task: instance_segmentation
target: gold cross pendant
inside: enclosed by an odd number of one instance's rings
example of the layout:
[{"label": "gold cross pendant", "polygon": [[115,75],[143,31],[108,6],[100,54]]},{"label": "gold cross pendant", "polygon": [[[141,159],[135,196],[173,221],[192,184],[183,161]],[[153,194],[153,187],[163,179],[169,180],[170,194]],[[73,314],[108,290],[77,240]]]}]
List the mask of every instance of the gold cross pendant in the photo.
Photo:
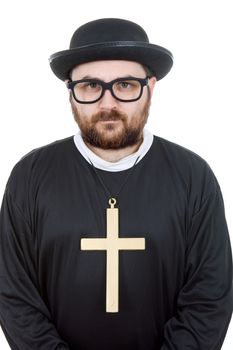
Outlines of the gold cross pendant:
[{"label": "gold cross pendant", "polygon": [[145,250],[145,238],[119,238],[119,209],[114,207],[116,203],[116,199],[114,198],[109,199],[110,208],[107,208],[106,214],[107,218],[107,238],[81,238],[81,250],[106,250],[107,255],[106,274],[106,312],[119,312],[119,250]]}]

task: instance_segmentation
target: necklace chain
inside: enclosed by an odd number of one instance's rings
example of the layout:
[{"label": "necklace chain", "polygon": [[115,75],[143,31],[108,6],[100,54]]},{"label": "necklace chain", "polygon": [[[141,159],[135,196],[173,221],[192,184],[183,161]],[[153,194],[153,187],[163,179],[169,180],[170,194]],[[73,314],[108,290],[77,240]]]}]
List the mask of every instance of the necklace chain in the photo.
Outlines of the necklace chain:
[{"label": "necklace chain", "polygon": [[105,184],[102,178],[98,173],[97,170],[91,160],[88,158],[91,164],[96,175],[104,189],[107,195],[108,200],[110,198],[118,198],[123,188],[127,182],[129,177],[132,173],[135,167],[140,156],[138,156],[134,164],[131,168],[130,171],[126,177],[124,182],[122,184],[118,192],[115,196],[113,196],[108,188]]}]

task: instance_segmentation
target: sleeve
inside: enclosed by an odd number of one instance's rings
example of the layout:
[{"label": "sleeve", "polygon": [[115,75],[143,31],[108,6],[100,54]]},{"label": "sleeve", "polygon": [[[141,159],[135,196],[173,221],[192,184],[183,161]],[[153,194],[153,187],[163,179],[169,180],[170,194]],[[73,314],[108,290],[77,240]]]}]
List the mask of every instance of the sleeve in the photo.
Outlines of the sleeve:
[{"label": "sleeve", "polygon": [[37,281],[36,264],[36,249],[29,223],[26,220],[22,212],[12,198],[8,190],[6,190],[3,199],[0,216],[0,320],[2,329],[9,344],[11,349],[18,350],[35,350],[39,349],[48,350],[58,349],[62,350],[69,349],[68,345],[61,339],[56,329],[48,309],[40,295]]},{"label": "sleeve", "polygon": [[218,183],[215,190],[204,201],[198,210],[192,218],[187,234],[186,257],[186,269],[184,279],[184,283],[178,295],[175,315],[166,322],[164,329],[164,338],[161,350],[184,350],[188,349],[199,350],[217,350],[221,348],[231,318],[233,301],[232,284],[232,258],[229,235],[225,216],[223,199]]}]

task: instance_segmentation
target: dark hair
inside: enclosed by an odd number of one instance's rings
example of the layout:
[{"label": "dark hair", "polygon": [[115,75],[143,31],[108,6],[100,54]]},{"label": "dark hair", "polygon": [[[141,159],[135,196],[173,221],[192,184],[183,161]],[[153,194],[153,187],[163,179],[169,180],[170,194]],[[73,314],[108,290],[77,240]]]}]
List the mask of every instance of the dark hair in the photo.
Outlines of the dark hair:
[{"label": "dark hair", "polygon": [[143,65],[143,67],[145,71],[147,77],[153,77],[154,75],[148,66]]}]

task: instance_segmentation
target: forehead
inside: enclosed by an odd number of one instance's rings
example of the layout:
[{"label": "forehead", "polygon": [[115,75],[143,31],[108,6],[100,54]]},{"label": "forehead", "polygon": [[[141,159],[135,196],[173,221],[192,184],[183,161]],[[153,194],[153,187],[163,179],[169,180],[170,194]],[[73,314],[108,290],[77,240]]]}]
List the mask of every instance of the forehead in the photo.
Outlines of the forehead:
[{"label": "forehead", "polygon": [[81,79],[87,76],[93,77],[94,78],[98,78],[102,80],[111,80],[117,78],[131,75],[136,77],[140,77],[145,78],[145,71],[143,67],[140,63],[132,61],[118,60],[104,60],[102,61],[98,61],[90,62],[78,65],[73,69],[71,74],[72,80],[76,80]]}]

